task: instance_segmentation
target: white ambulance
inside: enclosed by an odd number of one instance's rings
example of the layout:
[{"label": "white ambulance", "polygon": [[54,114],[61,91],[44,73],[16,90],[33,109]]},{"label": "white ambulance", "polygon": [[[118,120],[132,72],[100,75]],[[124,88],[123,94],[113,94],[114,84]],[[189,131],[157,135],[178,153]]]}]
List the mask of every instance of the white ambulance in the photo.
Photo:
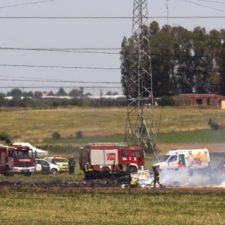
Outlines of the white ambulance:
[{"label": "white ambulance", "polygon": [[159,168],[160,170],[169,169],[175,169],[175,170],[187,167],[188,168],[195,169],[208,168],[210,165],[210,158],[208,149],[204,148],[205,149],[186,149],[172,150],[168,152],[165,156],[165,160],[163,162],[159,162],[153,165]]}]

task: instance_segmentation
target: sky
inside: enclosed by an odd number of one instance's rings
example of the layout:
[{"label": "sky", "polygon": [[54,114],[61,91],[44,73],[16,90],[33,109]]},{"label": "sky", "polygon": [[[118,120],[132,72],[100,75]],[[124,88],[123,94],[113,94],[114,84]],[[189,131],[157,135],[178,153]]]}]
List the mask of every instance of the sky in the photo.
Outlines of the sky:
[{"label": "sky", "polygon": [[[63,87],[67,92],[73,88],[85,87],[84,92],[90,92],[94,95],[99,95],[100,90],[104,93],[109,90],[121,94],[121,87],[120,58],[119,51],[123,37],[130,37],[132,33],[132,24],[133,0],[0,0],[0,91],[5,93],[14,87],[19,88],[25,91],[49,91],[51,90],[56,91],[59,87]],[[190,30],[197,26],[205,27],[208,31],[214,29],[224,29],[225,9],[225,0],[148,0],[149,22],[157,20],[161,26],[168,24],[174,26],[182,26]],[[91,17],[129,17],[125,18],[110,19],[108,18],[89,18]],[[203,18],[170,18],[172,17],[205,17]]]}]

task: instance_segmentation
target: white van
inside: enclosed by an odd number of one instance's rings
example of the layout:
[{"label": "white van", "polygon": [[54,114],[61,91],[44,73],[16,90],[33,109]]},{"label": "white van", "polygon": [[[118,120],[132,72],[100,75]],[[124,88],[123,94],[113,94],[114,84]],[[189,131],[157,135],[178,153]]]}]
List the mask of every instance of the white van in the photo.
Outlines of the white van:
[{"label": "white van", "polygon": [[165,156],[165,161],[154,164],[154,166],[158,167],[160,170],[167,169],[179,169],[185,167],[189,168],[194,169],[206,168],[210,166],[210,158],[208,149],[204,148],[205,149],[189,149],[173,150],[169,151]]}]

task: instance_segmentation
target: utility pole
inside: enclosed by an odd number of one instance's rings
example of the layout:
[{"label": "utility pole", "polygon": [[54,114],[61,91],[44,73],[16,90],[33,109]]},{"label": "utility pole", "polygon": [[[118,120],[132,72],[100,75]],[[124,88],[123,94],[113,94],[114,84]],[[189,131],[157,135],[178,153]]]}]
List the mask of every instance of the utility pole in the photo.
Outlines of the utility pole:
[{"label": "utility pole", "polygon": [[169,26],[169,0],[165,0],[166,10],[167,26],[168,24]]},{"label": "utility pole", "polygon": [[135,144],[143,148],[144,152],[150,152],[154,154],[155,158],[157,158],[157,154],[155,138],[154,126],[153,111],[154,103],[153,94],[152,75],[152,71],[150,51],[150,32],[149,28],[148,15],[147,0],[134,0],[133,7],[133,14],[132,37],[132,54],[131,71],[130,71],[127,86],[128,93],[127,98],[128,98],[127,117],[126,127],[125,134],[125,141],[129,143]]}]

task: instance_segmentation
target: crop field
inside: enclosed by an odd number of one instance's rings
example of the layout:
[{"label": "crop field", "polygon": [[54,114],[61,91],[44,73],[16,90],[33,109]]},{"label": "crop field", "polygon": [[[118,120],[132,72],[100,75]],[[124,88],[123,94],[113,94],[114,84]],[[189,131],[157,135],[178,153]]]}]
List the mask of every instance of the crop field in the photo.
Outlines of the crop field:
[{"label": "crop field", "polygon": [[[4,109],[0,110],[0,117],[2,118],[0,126],[0,131],[7,133],[15,140],[21,140],[36,143],[48,142],[51,140],[53,132],[58,132],[64,140],[72,142],[71,139],[75,140],[75,133],[81,131],[84,137],[91,139],[91,137],[97,138],[103,136],[110,140],[110,136],[115,140],[121,140],[125,130],[126,120],[126,108],[121,107],[119,108],[114,107],[104,108],[86,108],[72,107],[70,108],[46,109],[22,109],[8,110]],[[208,129],[208,120],[212,119],[218,122],[223,128],[225,125],[225,111],[218,109],[182,108],[168,107],[159,108],[154,111],[156,123],[155,128],[158,133],[174,133],[198,131]]]},{"label": "crop field", "polygon": [[1,225],[54,225],[71,224],[84,225],[88,224],[99,225],[155,225],[167,224],[168,225],[189,225],[194,224],[198,225],[221,224],[225,224],[225,215],[224,211],[225,207],[225,192],[220,190],[207,191],[203,190],[147,190],[143,191],[133,190],[103,189],[88,189],[82,190],[78,189],[74,190],[68,189],[64,190],[60,189],[40,190],[14,190],[4,189],[0,191],[0,211]]}]

